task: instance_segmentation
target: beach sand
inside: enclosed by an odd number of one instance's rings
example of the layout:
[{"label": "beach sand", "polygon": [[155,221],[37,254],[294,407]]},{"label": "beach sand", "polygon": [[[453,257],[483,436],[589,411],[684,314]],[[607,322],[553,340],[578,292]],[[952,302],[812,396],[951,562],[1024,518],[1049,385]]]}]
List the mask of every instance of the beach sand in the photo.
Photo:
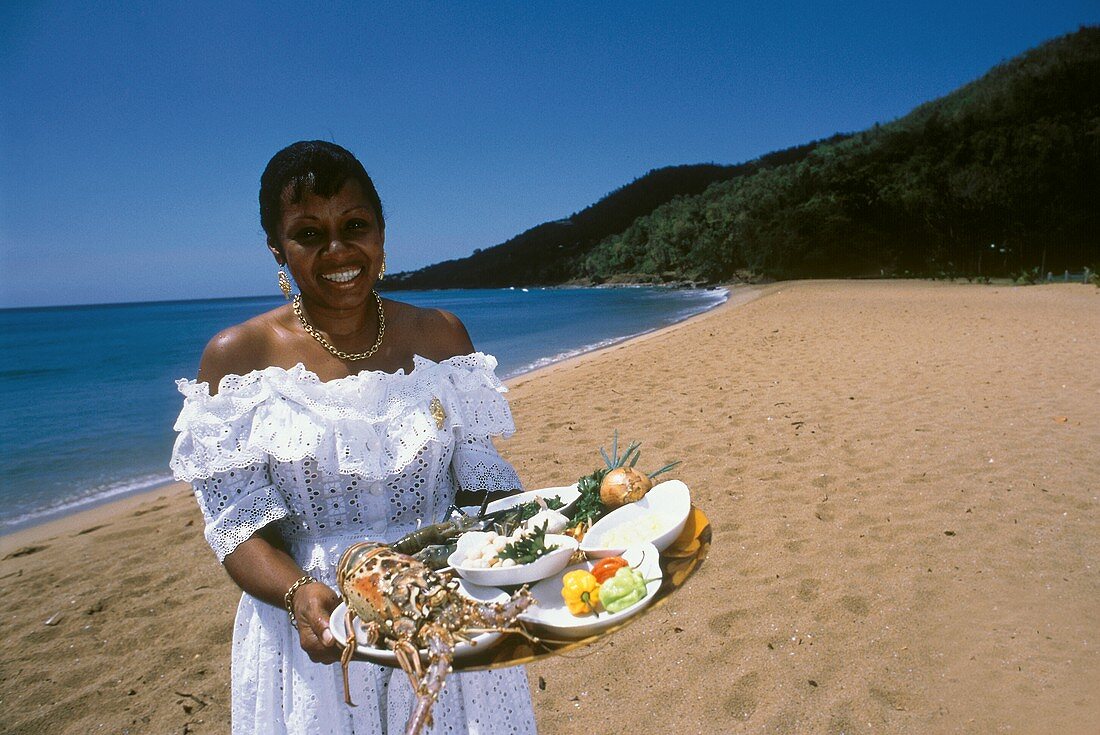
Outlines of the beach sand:
[{"label": "beach sand", "polygon": [[[1100,288],[1070,284],[1018,288],[921,282],[789,282],[737,291],[731,303],[678,326],[511,381],[517,435],[499,445],[529,487],[566,484],[594,469],[613,432],[643,442],[642,465],[651,469],[673,458],[684,462],[676,471],[712,522],[714,542],[708,560],[677,596],[600,645],[528,666],[540,733],[1087,733],[1100,718],[1100,337]],[[5,600],[0,658],[0,730],[11,733],[228,733],[228,651],[237,593],[201,539],[201,517],[185,485],[173,486],[1,538],[0,584]]]}]

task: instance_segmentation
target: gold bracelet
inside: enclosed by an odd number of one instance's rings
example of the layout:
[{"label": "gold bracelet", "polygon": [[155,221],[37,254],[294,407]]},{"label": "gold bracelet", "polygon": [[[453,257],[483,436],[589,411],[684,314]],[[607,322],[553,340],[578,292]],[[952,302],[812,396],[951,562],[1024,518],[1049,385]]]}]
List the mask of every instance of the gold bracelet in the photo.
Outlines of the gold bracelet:
[{"label": "gold bracelet", "polygon": [[292,627],[297,629],[298,625],[293,609],[293,603],[294,597],[299,588],[308,584],[318,582],[315,578],[310,575],[306,574],[294,582],[287,591],[284,596],[284,604],[289,616]]}]

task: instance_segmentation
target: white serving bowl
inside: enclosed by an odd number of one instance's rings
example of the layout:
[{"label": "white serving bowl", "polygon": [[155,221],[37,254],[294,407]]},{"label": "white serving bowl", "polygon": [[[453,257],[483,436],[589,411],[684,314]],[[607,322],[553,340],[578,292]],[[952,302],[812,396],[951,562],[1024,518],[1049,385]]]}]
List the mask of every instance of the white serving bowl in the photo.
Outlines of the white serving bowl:
[{"label": "white serving bowl", "polygon": [[[357,617],[354,621],[357,643],[356,651],[358,655],[372,662],[393,667],[399,666],[396,655],[393,651],[387,648],[379,648],[366,645],[366,635],[365,624]],[[509,600],[509,595],[501,590],[480,586],[458,579],[458,593],[479,602],[488,603],[503,603]],[[454,654],[456,660],[483,651],[494,644],[503,634],[499,632],[486,632],[475,636],[469,641],[457,641]],[[333,636],[341,646],[346,646],[347,636],[345,615],[347,608],[346,602],[341,601],[330,616],[329,626]],[[423,662],[428,663],[428,651],[420,648],[419,654]]]},{"label": "white serving bowl", "polygon": [[679,536],[690,514],[691,502],[689,488],[680,480],[669,480],[656,485],[639,501],[625,505],[613,511],[592,526],[586,533],[579,548],[589,557],[604,557],[621,555],[627,544],[611,545],[604,543],[603,538],[610,531],[652,513],[657,517],[656,529],[643,538],[637,539],[634,543],[652,543],[661,553]]},{"label": "white serving bowl", "polygon": [[647,594],[642,600],[616,613],[602,611],[595,615],[576,616],[570,613],[561,593],[562,589],[561,576],[576,569],[590,570],[596,563],[591,561],[569,567],[560,574],[543,580],[532,587],[530,591],[536,602],[519,616],[525,624],[534,627],[535,632],[548,638],[580,639],[596,634],[636,614],[650,604],[661,585],[663,577],[659,564],[659,553],[653,544],[631,545],[622,555],[647,581]]},{"label": "white serving bowl", "polygon": [[486,509],[487,514],[505,510],[519,504],[534,501],[537,497],[548,498],[558,497],[564,505],[559,511],[564,513],[576,503],[580,496],[577,485],[554,487],[535,489],[503,498],[489,503]]},{"label": "white serving bowl", "polygon": [[578,541],[568,536],[553,534],[545,534],[546,546],[557,545],[558,548],[530,563],[507,567],[480,568],[468,567],[463,564],[470,549],[483,546],[486,532],[468,532],[459,538],[456,550],[448,559],[448,563],[460,577],[474,584],[493,587],[505,587],[521,585],[537,581],[558,573],[568,565],[570,558],[578,547]]}]

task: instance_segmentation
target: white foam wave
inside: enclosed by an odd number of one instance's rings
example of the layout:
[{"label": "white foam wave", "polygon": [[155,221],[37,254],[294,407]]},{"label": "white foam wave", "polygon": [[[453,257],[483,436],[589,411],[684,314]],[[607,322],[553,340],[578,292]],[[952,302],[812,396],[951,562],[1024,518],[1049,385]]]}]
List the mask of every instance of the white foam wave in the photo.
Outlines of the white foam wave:
[{"label": "white foam wave", "polygon": [[619,343],[638,335],[631,335],[622,337],[610,338],[577,348],[563,351],[551,356],[540,358],[504,375],[505,379],[515,377],[564,360]]},{"label": "white foam wave", "polygon": [[640,332],[602,340],[576,348],[563,351],[551,356],[543,357],[505,374],[503,379],[508,379],[594,351],[602,349],[645,334],[653,332],[714,308],[725,302],[729,296],[729,289],[717,288],[704,292],[714,297],[692,304],[679,311],[669,322]]},{"label": "white foam wave", "polygon": [[0,521],[0,532],[6,533],[49,520],[129,495],[136,494],[173,481],[172,475],[157,473],[117,482],[102,484],[88,489],[78,495],[57,500],[46,506]]}]

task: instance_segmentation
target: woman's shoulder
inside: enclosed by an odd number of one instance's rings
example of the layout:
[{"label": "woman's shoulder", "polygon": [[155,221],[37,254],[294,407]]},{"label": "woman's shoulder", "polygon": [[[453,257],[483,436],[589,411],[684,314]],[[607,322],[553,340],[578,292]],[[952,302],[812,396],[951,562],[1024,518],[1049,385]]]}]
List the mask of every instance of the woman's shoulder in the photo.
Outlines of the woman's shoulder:
[{"label": "woman's shoulder", "polygon": [[263,369],[269,365],[272,347],[278,340],[280,334],[286,330],[285,321],[289,308],[284,306],[256,316],[242,323],[226,328],[212,337],[203,351],[198,374],[198,381],[208,383],[212,394],[216,392],[220,382],[226,375],[243,375],[255,370]]},{"label": "woman's shoulder", "polygon": [[466,327],[456,315],[443,309],[422,307],[386,299],[385,301],[393,315],[394,330],[400,337],[409,353],[419,355],[436,362],[440,362],[453,357],[472,353],[474,348]]}]

